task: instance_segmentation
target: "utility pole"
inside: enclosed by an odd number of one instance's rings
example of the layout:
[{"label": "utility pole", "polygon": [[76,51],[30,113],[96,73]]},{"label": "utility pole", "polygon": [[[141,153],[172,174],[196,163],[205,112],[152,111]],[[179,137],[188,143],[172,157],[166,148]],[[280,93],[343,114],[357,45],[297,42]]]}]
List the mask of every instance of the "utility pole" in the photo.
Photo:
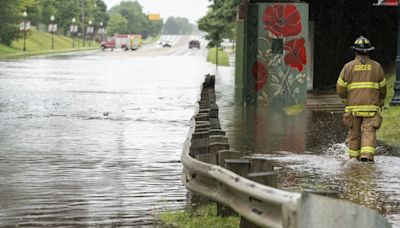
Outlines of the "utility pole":
[{"label": "utility pole", "polygon": [[219,74],[218,73],[218,64],[219,64],[218,60],[219,42],[220,44],[219,39],[219,33],[217,33],[216,36],[217,39],[216,40],[217,44],[216,42],[216,70],[215,75]]},{"label": "utility pole", "polygon": [[398,27],[397,30],[397,47],[396,66],[396,79],[394,87],[394,92],[395,92],[392,100],[390,104],[392,106],[396,106],[400,105],[400,4],[398,4],[397,7]]},{"label": "utility pole", "polygon": [[26,11],[27,10],[25,10],[22,15],[23,15],[23,24],[24,25],[20,26],[20,30],[23,31],[24,35],[23,51],[26,51],[26,33],[29,29],[30,23],[29,21],[29,25],[28,27],[28,23],[26,19],[28,15]]},{"label": "utility pole", "polygon": [[85,26],[84,28],[85,24],[85,17],[84,4],[84,0],[81,0],[82,6],[82,33],[83,47],[85,47]]}]

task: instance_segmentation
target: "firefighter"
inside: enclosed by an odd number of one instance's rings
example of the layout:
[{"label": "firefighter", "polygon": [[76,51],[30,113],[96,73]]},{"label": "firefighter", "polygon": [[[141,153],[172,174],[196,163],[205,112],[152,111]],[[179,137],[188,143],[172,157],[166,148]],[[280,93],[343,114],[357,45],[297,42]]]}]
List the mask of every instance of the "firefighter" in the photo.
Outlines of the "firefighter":
[{"label": "firefighter", "polygon": [[349,128],[348,137],[348,156],[364,162],[373,162],[376,146],[376,132],[380,127],[382,120],[380,113],[381,107],[383,106],[386,93],[386,82],[383,70],[379,63],[369,58],[368,54],[375,49],[367,38],[361,36],[355,40],[354,44],[351,48],[355,51],[356,56],[355,59],[345,64],[339,75],[336,86],[336,91],[346,106],[343,121],[345,126]]}]

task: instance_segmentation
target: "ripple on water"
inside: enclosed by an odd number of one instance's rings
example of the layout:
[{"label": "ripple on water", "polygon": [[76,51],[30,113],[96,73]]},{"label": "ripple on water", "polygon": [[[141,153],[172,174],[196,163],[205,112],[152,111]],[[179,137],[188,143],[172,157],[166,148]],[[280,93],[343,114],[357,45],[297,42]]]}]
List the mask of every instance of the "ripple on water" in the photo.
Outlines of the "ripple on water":
[{"label": "ripple on water", "polygon": [[292,191],[301,191],[305,189],[320,190],[336,190],[340,192],[340,198],[371,208],[383,214],[396,227],[400,227],[400,183],[398,177],[399,169],[397,165],[400,161],[400,157],[384,156],[376,156],[375,164],[366,163],[362,163],[355,160],[348,160],[342,144],[338,144],[331,148],[338,148],[338,153],[333,153],[329,152],[325,155],[316,155],[310,154],[300,155],[286,152],[275,154],[258,154],[252,156],[266,158],[272,160],[279,175],[279,187]]},{"label": "ripple on water", "polygon": [[186,189],[181,182],[182,166],[179,161],[182,145],[188,130],[189,120],[193,113],[200,85],[203,79],[203,71],[208,72],[210,65],[195,58],[158,57],[159,68],[154,67],[154,59],[137,57],[134,62],[130,57],[107,55],[98,56],[82,54],[61,57],[36,58],[0,63],[0,111],[0,226],[52,227],[103,226],[122,226],[151,227],[156,216],[163,211],[183,208],[186,204]]}]

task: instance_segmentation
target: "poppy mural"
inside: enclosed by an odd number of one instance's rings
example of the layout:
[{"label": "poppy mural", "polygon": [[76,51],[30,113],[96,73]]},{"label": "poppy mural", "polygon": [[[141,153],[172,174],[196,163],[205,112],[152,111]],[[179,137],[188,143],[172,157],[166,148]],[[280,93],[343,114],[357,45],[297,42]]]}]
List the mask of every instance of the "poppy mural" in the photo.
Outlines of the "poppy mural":
[{"label": "poppy mural", "polygon": [[261,103],[269,105],[281,106],[283,108],[296,104],[305,103],[307,86],[306,83],[306,77],[308,73],[307,57],[308,23],[308,5],[303,3],[254,3],[249,6],[247,29],[247,33],[248,37],[247,42],[248,53],[247,58],[247,90],[246,99],[247,103]]},{"label": "poppy mural", "polygon": [[281,36],[285,37],[298,35],[301,31],[302,27],[301,22],[301,17],[299,11],[295,5],[289,4],[291,5],[274,5],[266,7],[266,8],[262,17],[262,22],[265,24],[264,29],[270,32],[276,36]]}]

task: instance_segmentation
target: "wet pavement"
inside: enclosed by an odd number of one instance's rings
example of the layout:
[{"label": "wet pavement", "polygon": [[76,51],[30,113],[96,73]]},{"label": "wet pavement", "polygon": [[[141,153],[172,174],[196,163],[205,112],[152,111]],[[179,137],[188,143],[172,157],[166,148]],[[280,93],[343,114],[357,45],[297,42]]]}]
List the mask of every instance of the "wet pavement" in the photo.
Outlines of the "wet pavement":
[{"label": "wet pavement", "polygon": [[0,62],[0,227],[18,226],[23,227],[85,227],[89,226],[100,227],[122,226],[139,227],[152,226],[157,215],[163,211],[183,208],[186,204],[186,190],[181,181],[182,167],[179,162],[183,142],[187,134],[190,118],[194,112],[194,107],[204,74],[211,73],[214,67],[205,62],[205,50],[188,50],[187,43],[191,37],[173,37],[173,47],[166,49],[151,45],[134,52],[115,51],[95,52],[31,58]]},{"label": "wet pavement", "polygon": [[347,148],[345,144],[347,132],[342,123],[341,114],[326,112],[314,112],[306,110],[297,115],[291,115],[279,108],[273,108],[235,105],[234,92],[234,79],[228,76],[234,73],[228,71],[222,72],[216,83],[217,98],[220,109],[220,118],[223,129],[227,132],[231,149],[242,152],[243,156],[266,158],[272,161],[278,174],[278,187],[286,190],[300,192],[304,190],[331,190],[339,192],[339,198],[363,205],[373,209],[384,215],[395,227],[400,227],[400,181],[398,177],[400,170],[400,157],[382,156],[387,152],[385,147],[378,147],[376,159],[374,164],[367,164],[348,160],[346,153]]}]

